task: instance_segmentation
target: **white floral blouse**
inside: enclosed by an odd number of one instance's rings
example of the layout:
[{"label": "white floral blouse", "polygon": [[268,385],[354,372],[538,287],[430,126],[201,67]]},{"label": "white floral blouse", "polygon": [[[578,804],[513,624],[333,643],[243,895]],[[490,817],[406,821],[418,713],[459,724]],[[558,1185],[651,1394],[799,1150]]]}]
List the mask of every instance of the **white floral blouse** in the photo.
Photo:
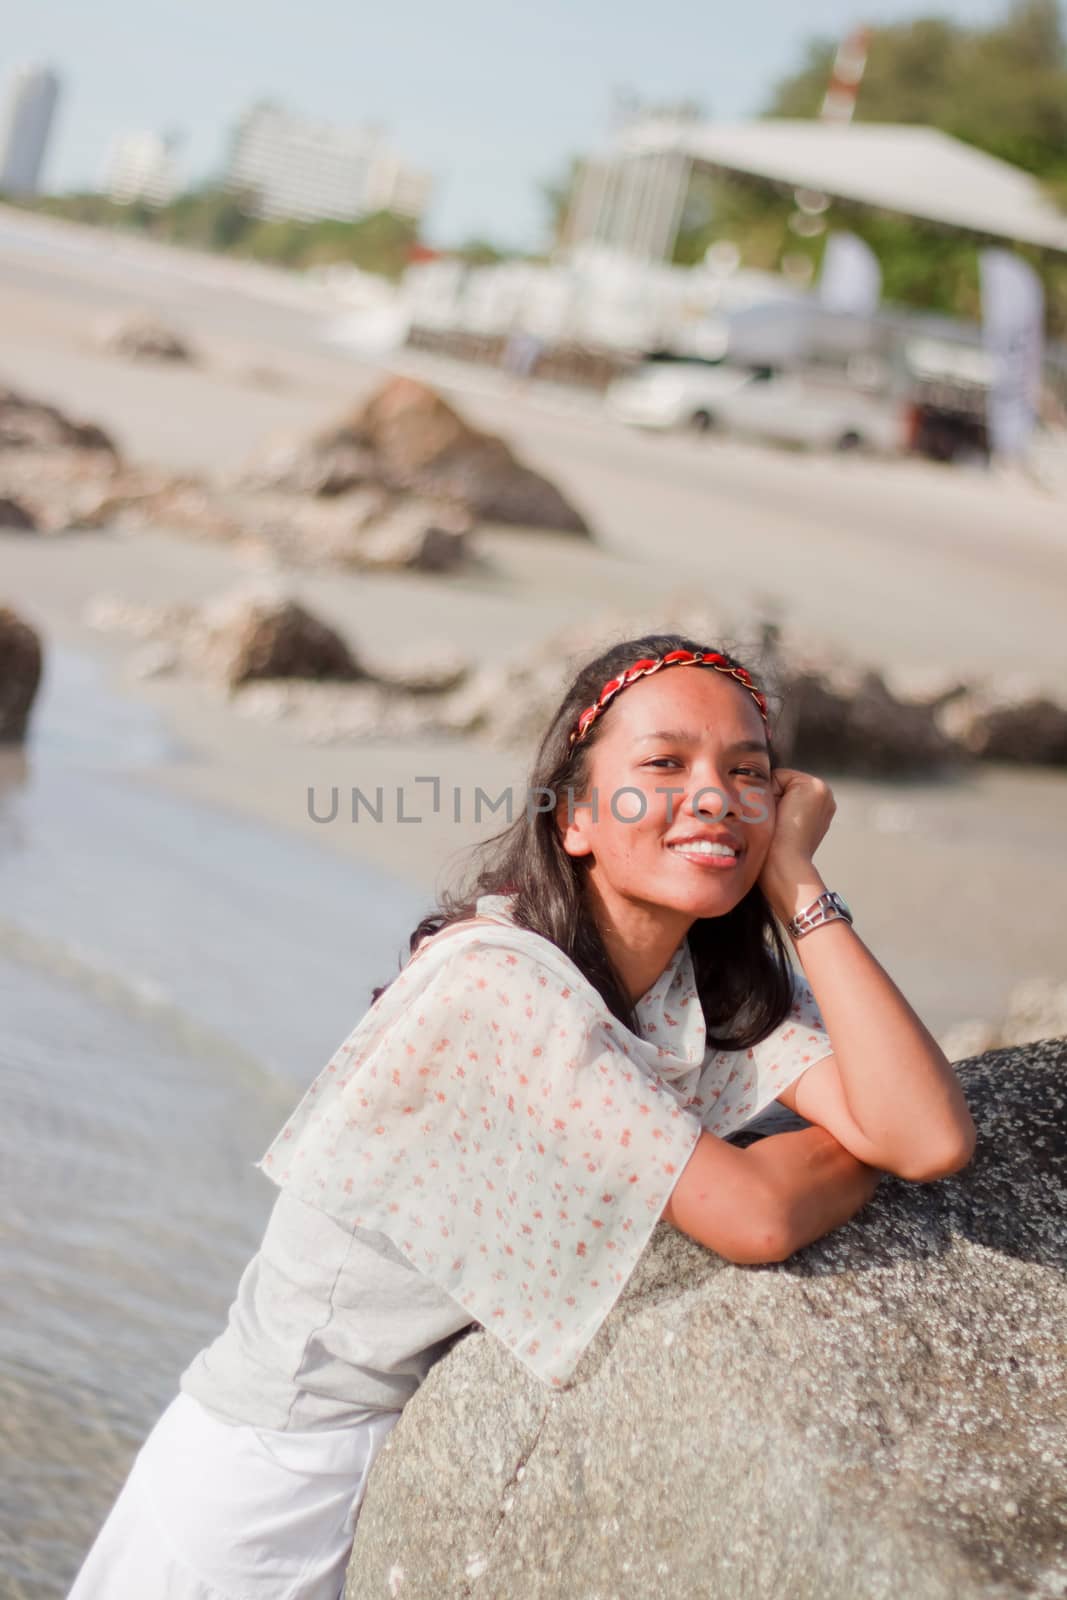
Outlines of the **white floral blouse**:
[{"label": "white floral blouse", "polygon": [[620,1024],[579,969],[551,942],[511,922],[506,896],[482,896],[476,914],[494,921],[443,931],[419,950],[332,1056],[261,1161],[271,1179],[347,1226],[380,1229],[429,1278],[446,1291],[547,1385],[562,1386],[608,1314],[639,1258],[703,1129],[726,1138],[749,1122],[812,1064],[833,1050],[811,989],[797,972],[792,1013],[767,1039],[745,1052],[707,1052],[704,1020],[686,940],[636,1007],[640,1036]]}]

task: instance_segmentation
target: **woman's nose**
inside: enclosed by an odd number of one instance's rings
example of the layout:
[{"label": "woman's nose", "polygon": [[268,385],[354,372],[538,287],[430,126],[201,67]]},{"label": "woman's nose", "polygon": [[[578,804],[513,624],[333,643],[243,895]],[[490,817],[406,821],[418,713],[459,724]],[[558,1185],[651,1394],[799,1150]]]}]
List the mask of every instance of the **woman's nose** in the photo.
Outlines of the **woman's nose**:
[{"label": "woman's nose", "polygon": [[722,776],[712,773],[694,781],[683,802],[683,811],[699,822],[713,822],[723,820],[727,815],[737,815],[739,801],[728,780],[724,781]]}]

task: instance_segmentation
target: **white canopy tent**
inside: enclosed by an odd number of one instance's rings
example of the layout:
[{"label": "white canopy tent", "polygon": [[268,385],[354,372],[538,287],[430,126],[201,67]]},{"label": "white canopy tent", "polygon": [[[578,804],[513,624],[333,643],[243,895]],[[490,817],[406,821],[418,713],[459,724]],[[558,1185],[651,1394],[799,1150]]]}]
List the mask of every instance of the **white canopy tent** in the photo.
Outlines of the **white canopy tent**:
[{"label": "white canopy tent", "polygon": [[1067,252],[1067,221],[1032,176],[943,132],[923,126],[853,123],[845,125],[801,120],[769,119],[731,125],[650,120],[626,129],[606,152],[587,164],[567,228],[567,245],[599,242],[646,260],[671,259],[690,174],[693,168],[743,174],[992,238]]}]

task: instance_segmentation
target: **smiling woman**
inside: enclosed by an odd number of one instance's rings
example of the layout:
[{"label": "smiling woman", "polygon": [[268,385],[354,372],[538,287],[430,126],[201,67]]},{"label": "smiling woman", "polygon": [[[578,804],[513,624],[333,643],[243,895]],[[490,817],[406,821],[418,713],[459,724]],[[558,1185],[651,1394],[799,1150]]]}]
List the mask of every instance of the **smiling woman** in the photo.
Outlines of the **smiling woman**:
[{"label": "smiling woman", "polygon": [[[661,1218],[739,1265],[778,1260],[850,1218],[870,1197],[882,1166],[927,1177],[967,1157],[969,1119],[954,1079],[896,989],[841,919],[798,937],[805,973],[794,971],[780,926],[826,890],[811,861],[834,813],[828,786],[777,762],[766,699],[734,657],[669,633],[625,641],[587,664],[570,685],[540,742],[526,792],[551,797],[475,850],[488,858],[411,933],[411,957],[336,1050],[274,1140],[261,1165],[279,1191],[267,1233],[241,1281],[226,1329],[186,1369],[180,1394],[151,1433],[70,1599],[337,1600],[367,1475],[388,1431],[435,1361],[472,1325],[495,1338],[542,1384],[566,1385],[610,1312]],[[738,1148],[728,1141],[794,1087],[801,1112],[826,1123]]]},{"label": "smiling woman", "polygon": [[771,775],[772,757],[757,703],[738,683],[713,671],[674,671],[634,684],[613,708],[591,750],[585,791],[559,811],[565,851],[585,866],[585,889],[613,960],[635,999],[654,979],[694,921],[728,915],[755,886],[773,836],[775,812]]}]

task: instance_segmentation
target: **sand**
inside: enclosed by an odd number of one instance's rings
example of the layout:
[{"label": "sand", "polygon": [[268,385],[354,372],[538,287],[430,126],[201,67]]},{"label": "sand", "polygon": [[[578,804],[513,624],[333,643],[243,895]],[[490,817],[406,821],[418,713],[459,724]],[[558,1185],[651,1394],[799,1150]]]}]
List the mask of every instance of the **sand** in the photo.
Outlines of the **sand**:
[{"label": "sand", "polygon": [[[900,661],[982,677],[993,659],[1059,689],[1067,660],[1067,505],[1014,475],[944,470],[922,463],[808,458],[724,440],[638,437],[609,421],[591,400],[410,354],[391,364],[433,380],[474,420],[504,432],[527,460],[551,474],[596,526],[596,546],[559,536],[491,529],[478,536],[486,565],[476,576],[287,573],[290,590],[373,653],[448,649],[494,661],[515,659],[562,626],[623,606],[654,620],[658,601],[684,588],[734,621],[739,635],[772,612],[852,657],[885,667]],[[131,458],[201,472],[229,471],[272,431],[314,428],[369,391],[381,369],[326,341],[336,310],[283,284],[275,302],[233,272],[192,271],[180,252],[117,255],[76,229],[67,251],[45,250],[7,212],[0,216],[0,378],[104,424]],[[114,686],[157,707],[186,749],[184,758],[144,770],[137,779],[294,830],[348,859],[372,861],[431,896],[453,873],[468,846],[500,825],[471,818],[475,791],[525,793],[525,759],[457,739],[375,741],[351,748],[311,746],[290,730],[241,718],[216,689],[192,679],[136,680],[134,645],[88,628],[85,608],[100,593],[141,601],[199,601],[263,573],[262,564],[236,549],[155,533],[144,535],[78,534],[48,541],[0,534],[0,592],[54,641],[88,650],[105,663]],[[1061,908],[1067,901],[1067,773],[986,767],[958,785],[833,782],[838,811],[817,864],[854,907],[857,930],[932,1028],[1001,1010],[1014,983],[1032,974],[1067,979]],[[133,365],[100,352],[93,332],[101,316],[135,304],[161,310],[203,350],[203,365],[181,371]],[[344,802],[354,784],[392,799],[393,821],[352,823]],[[308,817],[309,788],[323,807],[334,784],[343,796],[339,819],[324,825]],[[440,777],[446,804],[434,818],[420,776]],[[396,790],[422,822],[396,821]],[[457,788],[464,817],[450,816]],[[276,383],[249,375],[269,367]]]}]

